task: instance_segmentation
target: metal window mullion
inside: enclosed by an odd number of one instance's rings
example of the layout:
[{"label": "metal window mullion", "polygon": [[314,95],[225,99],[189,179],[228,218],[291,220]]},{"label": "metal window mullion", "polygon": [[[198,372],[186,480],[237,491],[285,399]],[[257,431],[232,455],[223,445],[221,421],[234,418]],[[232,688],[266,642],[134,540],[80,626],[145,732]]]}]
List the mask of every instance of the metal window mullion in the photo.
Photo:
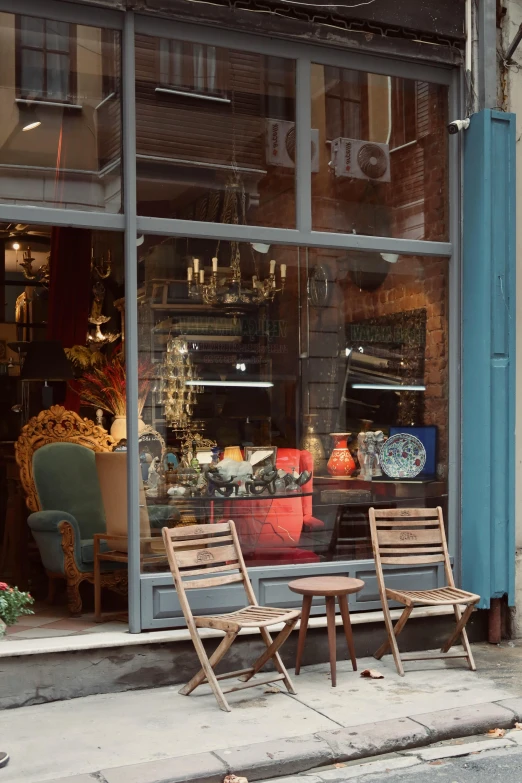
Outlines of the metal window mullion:
[{"label": "metal window mullion", "polygon": [[124,240],[125,262],[125,338],[127,441],[128,566],[129,626],[131,634],[141,632],[139,491],[138,410],[138,338],[137,315],[136,172],[136,112],[135,89],[135,40],[134,13],[130,10],[125,16],[122,44],[123,166],[125,235]]},{"label": "metal window mullion", "polygon": [[296,229],[282,229],[254,226],[147,217],[142,216],[137,218],[137,229],[139,233],[197,238],[199,237],[225,241],[256,242],[285,245],[306,245],[310,247],[396,253],[407,255],[418,255],[442,257],[449,257],[452,253],[452,246],[450,242],[442,242],[359,235],[330,232],[300,231]]},{"label": "metal window mullion", "polygon": [[47,207],[40,207],[15,204],[0,203],[0,222],[21,222],[44,225],[61,226],[72,226],[82,228],[105,230],[117,230],[122,231],[124,227],[124,218],[123,214],[93,212]]},{"label": "metal window mullion", "polygon": [[[455,580],[460,584],[461,572],[461,433],[461,414],[462,384],[461,371],[462,331],[461,327],[462,309],[462,223],[461,219],[462,199],[462,133],[449,137],[448,163],[449,179],[449,235],[454,251],[449,267],[448,294],[448,362],[449,372],[448,395],[448,543],[450,552],[454,559]],[[462,74],[456,71],[449,95],[449,106],[450,118],[461,116],[463,91],[461,83]]]},{"label": "metal window mullion", "polygon": [[299,232],[312,232],[312,172],[311,147],[312,143],[311,122],[311,64],[309,60],[300,57],[296,64],[296,111],[295,115],[296,141],[296,165],[295,169],[296,207],[296,226]]}]

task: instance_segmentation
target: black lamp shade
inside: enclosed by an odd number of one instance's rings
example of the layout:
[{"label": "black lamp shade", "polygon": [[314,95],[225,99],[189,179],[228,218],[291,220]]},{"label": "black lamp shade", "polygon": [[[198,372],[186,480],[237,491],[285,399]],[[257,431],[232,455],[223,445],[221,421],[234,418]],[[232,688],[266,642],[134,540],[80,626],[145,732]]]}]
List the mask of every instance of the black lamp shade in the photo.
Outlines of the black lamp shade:
[{"label": "black lamp shade", "polygon": [[41,381],[59,381],[69,379],[73,377],[73,372],[60,341],[33,341],[29,345],[21,373],[20,377],[22,380]]}]

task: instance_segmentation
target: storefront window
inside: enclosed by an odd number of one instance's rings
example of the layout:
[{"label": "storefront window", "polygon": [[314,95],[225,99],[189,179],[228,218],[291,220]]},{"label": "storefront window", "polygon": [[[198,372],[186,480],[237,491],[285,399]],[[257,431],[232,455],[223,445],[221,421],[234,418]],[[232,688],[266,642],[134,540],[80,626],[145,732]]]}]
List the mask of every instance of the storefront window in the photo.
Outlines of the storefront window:
[{"label": "storefront window", "polygon": [[367,515],[369,506],[446,506],[448,458],[448,391],[447,260],[439,259],[273,246],[261,255],[255,245],[147,236],[140,250],[139,351],[142,388],[146,397],[142,420],[154,430],[140,440],[141,469],[149,515],[168,505],[170,524],[211,523],[230,518],[236,521],[247,564],[260,566],[372,558]]},{"label": "storefront window", "polygon": [[447,87],[411,79],[398,78],[329,66],[312,64],[312,132],[318,134],[317,167],[312,176],[312,209],[314,230],[426,240],[445,241],[448,237],[447,200],[448,175],[447,140]]},{"label": "storefront window", "polygon": [[136,66],[138,215],[224,223],[295,228],[295,63],[291,60],[209,45],[138,35],[136,39]]},{"label": "storefront window", "polygon": [[0,13],[0,96],[3,109],[0,121],[0,202],[116,213],[121,211],[121,116],[120,93],[120,34],[97,27],[55,21],[8,13]]}]

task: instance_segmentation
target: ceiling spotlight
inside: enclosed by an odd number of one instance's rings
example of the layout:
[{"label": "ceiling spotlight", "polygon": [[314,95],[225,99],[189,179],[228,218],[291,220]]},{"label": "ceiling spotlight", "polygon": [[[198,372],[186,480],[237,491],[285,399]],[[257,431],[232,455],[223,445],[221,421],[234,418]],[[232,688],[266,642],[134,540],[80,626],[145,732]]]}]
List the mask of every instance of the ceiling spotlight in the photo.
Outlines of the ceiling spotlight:
[{"label": "ceiling spotlight", "polygon": [[42,124],[39,120],[34,122],[30,123],[23,127],[22,130],[23,132],[28,131],[29,131],[38,127]]},{"label": "ceiling spotlight", "polygon": [[265,254],[269,252],[270,246],[269,244],[259,243],[251,243],[252,248],[258,252],[258,253]]},{"label": "ceiling spotlight", "polygon": [[399,257],[399,254],[391,253],[381,253],[381,258],[385,261],[392,264],[397,262]]},{"label": "ceiling spotlight", "polygon": [[13,250],[18,251],[20,248],[20,244],[18,242],[14,242],[12,246]]}]

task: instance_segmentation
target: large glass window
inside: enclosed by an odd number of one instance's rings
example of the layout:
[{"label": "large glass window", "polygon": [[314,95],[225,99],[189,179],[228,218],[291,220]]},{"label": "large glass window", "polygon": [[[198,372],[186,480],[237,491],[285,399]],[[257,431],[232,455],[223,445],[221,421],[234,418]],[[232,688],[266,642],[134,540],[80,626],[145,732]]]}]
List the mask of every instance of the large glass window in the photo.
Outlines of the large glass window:
[{"label": "large glass window", "polygon": [[335,67],[312,64],[312,127],[318,136],[318,166],[312,180],[312,214],[314,230],[427,240],[446,241],[448,237],[447,191],[448,187],[447,117],[448,87],[410,79],[391,77]]},{"label": "large glass window", "polygon": [[159,432],[163,440],[146,439],[141,442],[142,473],[148,507],[171,507],[170,524],[209,523],[234,518],[248,565],[274,565],[372,558],[367,514],[370,506],[446,506],[448,459],[448,386],[447,261],[439,259],[271,246],[263,255],[253,244],[147,236],[140,250],[139,348],[141,380],[146,397],[143,422]]},{"label": "large glass window", "polygon": [[0,95],[2,110],[0,121],[0,202],[94,211],[121,212],[121,131],[120,78],[120,34],[97,27],[53,21],[0,12]]},{"label": "large glass window", "polygon": [[209,45],[138,35],[136,41],[137,161],[137,206],[139,215],[247,225],[262,225],[289,228],[295,228],[295,63],[291,60]]}]

